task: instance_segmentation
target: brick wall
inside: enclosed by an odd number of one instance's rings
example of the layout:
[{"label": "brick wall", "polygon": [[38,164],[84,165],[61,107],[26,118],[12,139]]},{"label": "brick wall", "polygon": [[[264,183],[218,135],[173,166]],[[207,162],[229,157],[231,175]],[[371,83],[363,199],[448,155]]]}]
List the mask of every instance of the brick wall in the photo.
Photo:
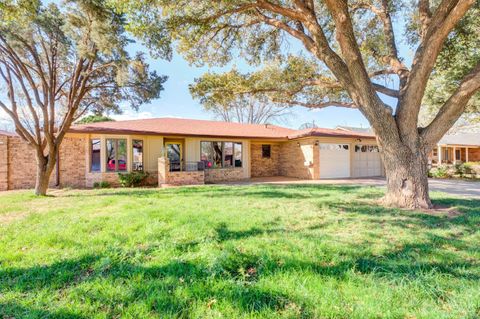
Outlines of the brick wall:
[{"label": "brick wall", "polygon": [[86,155],[87,157],[85,146],[88,141],[84,138],[65,138],[60,148],[59,162],[60,187],[67,187],[84,188],[86,180],[85,174],[86,170]]},{"label": "brick wall", "polygon": [[[5,174],[7,177],[7,189],[26,189],[35,187],[36,173],[36,166],[35,151],[28,144],[18,137],[2,137],[2,141],[6,144],[0,145],[0,153],[2,154],[0,160],[0,191],[2,188],[2,180],[5,181]],[[60,175],[60,186],[85,187],[85,139],[81,138],[65,138],[60,148],[60,159],[59,163]],[[50,179],[50,187],[55,186],[56,178],[56,170],[54,170]],[[6,169],[7,173],[2,175],[2,171]]]},{"label": "brick wall", "polygon": [[6,136],[0,136],[0,191],[4,191],[8,189],[8,137]]},{"label": "brick wall", "polygon": [[280,145],[279,166],[279,175],[282,176],[292,177],[304,179],[310,179],[319,178],[319,157],[314,155],[318,153],[318,146],[314,145],[314,140],[310,139],[286,142]]},{"label": "brick wall", "polygon": [[469,161],[475,162],[480,161],[480,148],[475,148],[477,149],[469,149]]},{"label": "brick wall", "polygon": [[222,168],[218,169],[209,169],[205,170],[205,183],[214,183],[228,181],[232,181],[241,180],[245,178],[244,168]]},{"label": "brick wall", "polygon": [[276,144],[271,144],[271,154],[270,158],[262,158],[262,145],[266,144],[251,144],[251,152],[250,150],[251,158],[251,177],[262,177],[279,176],[279,163],[280,149],[280,145]]}]

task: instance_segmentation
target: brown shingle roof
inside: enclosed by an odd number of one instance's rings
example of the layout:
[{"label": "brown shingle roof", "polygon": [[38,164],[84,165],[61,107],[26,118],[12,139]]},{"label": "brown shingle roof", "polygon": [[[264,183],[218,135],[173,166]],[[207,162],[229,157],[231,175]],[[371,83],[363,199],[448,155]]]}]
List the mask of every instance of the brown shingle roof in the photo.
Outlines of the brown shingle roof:
[{"label": "brown shingle roof", "polygon": [[304,137],[315,137],[313,136],[322,137],[336,137],[359,138],[375,138],[375,135],[372,133],[364,133],[348,131],[337,129],[315,128],[308,128],[310,129],[299,130],[294,134],[288,135],[289,139],[292,139]]},{"label": "brown shingle roof", "polygon": [[254,138],[258,138],[277,139],[281,138],[285,139],[289,134],[293,134],[295,130],[273,125],[245,124],[215,121],[168,118],[156,118],[152,119],[146,119],[95,123],[71,126],[70,132],[93,133],[128,134],[141,134],[162,135],[185,136],[200,136],[223,137]]},{"label": "brown shingle roof", "polygon": [[269,124],[242,124],[238,123],[214,121],[171,118],[156,118],[152,119],[148,119],[92,123],[72,126],[69,132],[74,133],[96,133],[119,134],[137,134],[156,135],[179,136],[194,136],[217,137],[244,138],[278,139],[282,140],[313,136],[350,137],[375,138],[373,134],[351,132],[334,129],[314,128],[302,130],[296,130]]}]

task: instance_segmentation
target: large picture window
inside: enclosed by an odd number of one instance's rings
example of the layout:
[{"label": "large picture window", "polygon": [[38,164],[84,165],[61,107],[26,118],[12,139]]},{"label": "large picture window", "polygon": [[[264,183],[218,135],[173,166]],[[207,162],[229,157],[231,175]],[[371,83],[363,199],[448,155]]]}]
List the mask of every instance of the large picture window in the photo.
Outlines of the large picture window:
[{"label": "large picture window", "polygon": [[107,164],[106,171],[127,171],[127,143],[126,139],[107,139],[106,144],[106,155],[107,159],[106,166]]},{"label": "large picture window", "polygon": [[221,168],[238,167],[242,167],[242,143],[229,142],[203,141],[201,143],[201,161],[204,162],[205,168]]},{"label": "large picture window", "polygon": [[90,157],[91,155],[90,170],[92,172],[100,172],[101,168],[101,143],[100,139],[93,139],[91,140],[90,149]]},{"label": "large picture window", "polygon": [[141,140],[134,140],[132,141],[133,153],[133,157],[132,170],[137,171],[143,171],[143,141]]}]

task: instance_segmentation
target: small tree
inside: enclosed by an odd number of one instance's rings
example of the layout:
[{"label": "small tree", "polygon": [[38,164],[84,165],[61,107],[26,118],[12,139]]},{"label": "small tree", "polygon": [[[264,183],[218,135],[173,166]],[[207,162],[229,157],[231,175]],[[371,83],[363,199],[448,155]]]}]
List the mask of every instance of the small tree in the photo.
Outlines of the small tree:
[{"label": "small tree", "polygon": [[17,134],[35,150],[37,169],[35,194],[45,196],[51,174],[55,165],[60,146],[73,121],[90,110],[99,113],[106,109],[118,111],[118,102],[127,101],[135,110],[144,102],[158,97],[166,78],[149,71],[142,54],[130,57],[126,50],[130,41],[126,34],[124,18],[105,5],[103,1],[85,0],[66,1],[62,6],[50,4],[46,7],[39,1],[16,1],[0,0],[0,83],[8,101],[0,100],[0,106],[13,120]]},{"label": "small tree", "polygon": [[213,113],[215,117],[228,122],[234,122],[255,124],[259,124],[283,121],[287,116],[291,115],[290,106],[273,103],[272,104],[267,96],[250,92],[245,84],[244,91],[232,94],[232,91],[224,87],[219,87],[219,83],[236,83],[243,80],[242,74],[235,70],[219,75],[211,73],[207,73],[195,80],[194,84],[190,86],[190,92],[193,98],[199,99],[204,109],[208,112]]},{"label": "small tree", "polygon": [[[160,52],[169,52],[164,48],[174,41],[178,50],[193,64],[225,65],[235,57],[242,56],[253,66],[275,60],[283,61],[279,66],[243,75],[242,81],[235,83],[219,83],[215,90],[229,88],[232,94],[242,94],[246,82],[250,92],[267,95],[271,101],[314,108],[333,106],[359,109],[370,123],[376,134],[387,176],[387,190],[384,202],[388,205],[412,208],[431,208],[427,178],[428,154],[440,139],[463,114],[471,98],[480,88],[480,62],[477,43],[480,18],[478,12],[479,2],[474,0],[422,0],[404,1],[382,0],[271,0],[207,1],[165,0],[159,1],[121,0],[125,10],[134,15],[133,28],[153,47],[160,47]],[[458,78],[432,121],[426,126],[420,126],[418,117],[426,91],[427,82],[443,60],[436,61],[441,53],[454,60],[459,55],[448,50],[447,41],[460,37],[469,49],[463,52],[470,57],[465,60],[465,67],[457,70],[455,64],[446,63],[442,66],[458,71]],[[396,37],[404,31],[415,52],[412,64],[407,64],[398,49]],[[303,53],[290,56],[292,49],[284,45],[290,40],[296,46],[303,47]],[[397,101],[390,106],[380,98],[380,94],[389,96]],[[460,34],[462,25],[470,25],[470,32]],[[381,78],[386,78],[396,86],[386,86]],[[164,35],[168,35],[164,41],[158,39]]]},{"label": "small tree", "polygon": [[115,121],[115,120],[107,116],[101,115],[96,115],[92,114],[81,118],[74,123],[77,124],[86,124],[90,123],[107,122]]}]

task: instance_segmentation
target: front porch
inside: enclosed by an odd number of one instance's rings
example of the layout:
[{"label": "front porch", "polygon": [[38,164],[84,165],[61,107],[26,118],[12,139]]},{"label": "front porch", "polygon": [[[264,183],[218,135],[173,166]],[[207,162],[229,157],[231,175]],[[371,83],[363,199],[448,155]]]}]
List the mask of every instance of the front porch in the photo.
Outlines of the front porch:
[{"label": "front porch", "polygon": [[433,166],[444,164],[448,164],[453,165],[468,162],[480,161],[480,147],[465,146],[459,145],[440,145],[435,149],[434,149],[430,155],[430,164]]}]

